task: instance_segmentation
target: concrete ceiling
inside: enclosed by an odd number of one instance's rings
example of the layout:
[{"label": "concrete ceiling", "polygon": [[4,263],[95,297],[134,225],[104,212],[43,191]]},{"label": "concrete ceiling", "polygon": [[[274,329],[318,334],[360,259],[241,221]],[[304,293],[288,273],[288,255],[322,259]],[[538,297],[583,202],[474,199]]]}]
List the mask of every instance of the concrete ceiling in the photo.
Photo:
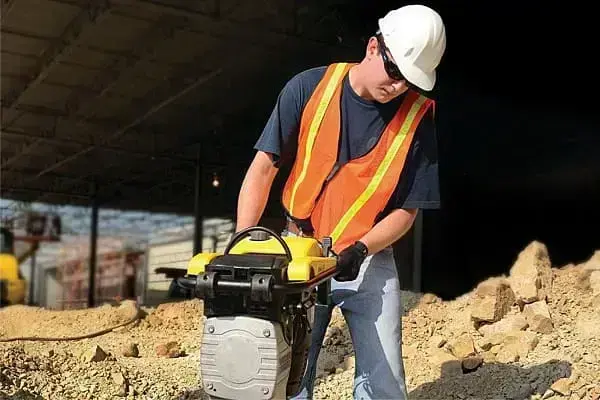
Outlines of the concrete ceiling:
[{"label": "concrete ceiling", "polygon": [[[285,81],[302,69],[339,60],[359,60],[364,51],[364,39],[376,29],[376,19],[404,2],[356,0],[10,0],[2,2],[2,114],[0,194],[3,198],[59,204],[88,205],[96,192],[104,207],[192,214],[197,160],[201,161],[202,195],[205,215],[233,215],[240,184],[253,153],[252,149]],[[448,202],[468,203],[469,199],[512,192],[520,199],[526,189],[534,203],[541,192],[557,193],[556,186],[567,196],[576,189],[593,185],[600,164],[593,150],[599,145],[595,102],[585,100],[580,88],[590,91],[594,78],[582,72],[582,66],[593,65],[594,52],[584,52],[591,25],[584,20],[587,13],[583,7],[554,5],[524,7],[515,2],[461,4],[439,1],[433,6],[445,17],[449,45],[441,69],[437,97],[439,105],[440,148],[445,164],[444,178]],[[222,183],[217,190],[210,185],[215,173]]]},{"label": "concrete ceiling", "polygon": [[[197,158],[202,162],[203,199],[215,215],[230,212],[245,169],[252,155],[251,148],[271,110],[281,85],[292,74],[312,63],[356,51],[359,38],[350,34],[339,14],[341,1],[213,0],[196,1],[172,0],[10,0],[2,3],[2,90],[1,181],[2,197],[17,200],[88,205],[95,192],[106,207],[187,213],[192,212]],[[213,174],[218,174],[222,184],[217,191],[211,185]]]}]

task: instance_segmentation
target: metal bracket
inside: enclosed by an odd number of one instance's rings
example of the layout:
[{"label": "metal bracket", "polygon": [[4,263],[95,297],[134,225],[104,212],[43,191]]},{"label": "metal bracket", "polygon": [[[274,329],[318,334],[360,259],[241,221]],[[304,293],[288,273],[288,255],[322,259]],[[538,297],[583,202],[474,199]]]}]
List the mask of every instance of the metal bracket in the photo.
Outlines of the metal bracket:
[{"label": "metal bracket", "polygon": [[324,237],[321,242],[322,244],[322,256],[324,257],[328,257],[329,255],[329,253],[332,247],[332,238],[330,237]]},{"label": "metal bracket", "polygon": [[271,290],[274,279],[272,275],[262,274],[256,274],[252,276],[250,297],[252,301],[257,302],[272,302],[272,295]]},{"label": "metal bracket", "polygon": [[197,276],[195,292],[196,296],[203,298],[215,298],[217,281],[218,281],[218,274],[215,272],[206,272],[208,273],[201,274]]}]

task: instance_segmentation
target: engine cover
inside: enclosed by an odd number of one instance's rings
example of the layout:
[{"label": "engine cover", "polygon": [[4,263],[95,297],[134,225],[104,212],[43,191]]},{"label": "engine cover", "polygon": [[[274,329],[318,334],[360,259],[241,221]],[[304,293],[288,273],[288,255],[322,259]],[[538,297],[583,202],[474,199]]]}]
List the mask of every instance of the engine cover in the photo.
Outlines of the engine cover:
[{"label": "engine cover", "polygon": [[204,325],[201,350],[201,372],[204,390],[212,398],[255,400],[286,399],[286,388],[292,360],[292,349],[285,339],[281,325],[277,322],[246,316],[208,317]]}]

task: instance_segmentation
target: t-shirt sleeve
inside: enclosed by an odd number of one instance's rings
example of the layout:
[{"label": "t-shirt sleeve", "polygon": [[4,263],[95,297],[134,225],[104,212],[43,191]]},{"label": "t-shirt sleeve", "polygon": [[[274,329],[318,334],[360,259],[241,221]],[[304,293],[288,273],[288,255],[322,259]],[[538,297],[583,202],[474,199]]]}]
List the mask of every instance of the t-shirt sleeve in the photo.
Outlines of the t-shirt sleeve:
[{"label": "t-shirt sleeve", "polygon": [[278,167],[288,162],[295,157],[295,153],[302,110],[304,105],[301,75],[296,75],[286,83],[279,95],[269,118],[258,140],[255,145],[255,150],[270,153],[273,157],[274,164]]},{"label": "t-shirt sleeve", "polygon": [[441,208],[438,165],[438,149],[434,117],[431,108],[419,125],[412,144],[406,166],[394,195],[389,204],[390,208],[409,208],[432,209]]}]

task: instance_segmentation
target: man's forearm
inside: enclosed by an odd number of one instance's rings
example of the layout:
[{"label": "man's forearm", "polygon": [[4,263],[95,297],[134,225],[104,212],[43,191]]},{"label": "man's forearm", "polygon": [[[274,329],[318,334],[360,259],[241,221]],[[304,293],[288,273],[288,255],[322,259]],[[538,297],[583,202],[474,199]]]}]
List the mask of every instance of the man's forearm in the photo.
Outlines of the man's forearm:
[{"label": "man's forearm", "polygon": [[368,248],[370,254],[376,253],[389,246],[398,240],[410,230],[418,211],[417,209],[396,209],[389,214],[375,225],[360,241],[364,243]]},{"label": "man's forearm", "polygon": [[257,225],[265,209],[269,194],[277,169],[273,165],[270,156],[259,151],[249,168],[242,185],[238,199],[238,204],[236,228],[236,232],[248,227]]}]

